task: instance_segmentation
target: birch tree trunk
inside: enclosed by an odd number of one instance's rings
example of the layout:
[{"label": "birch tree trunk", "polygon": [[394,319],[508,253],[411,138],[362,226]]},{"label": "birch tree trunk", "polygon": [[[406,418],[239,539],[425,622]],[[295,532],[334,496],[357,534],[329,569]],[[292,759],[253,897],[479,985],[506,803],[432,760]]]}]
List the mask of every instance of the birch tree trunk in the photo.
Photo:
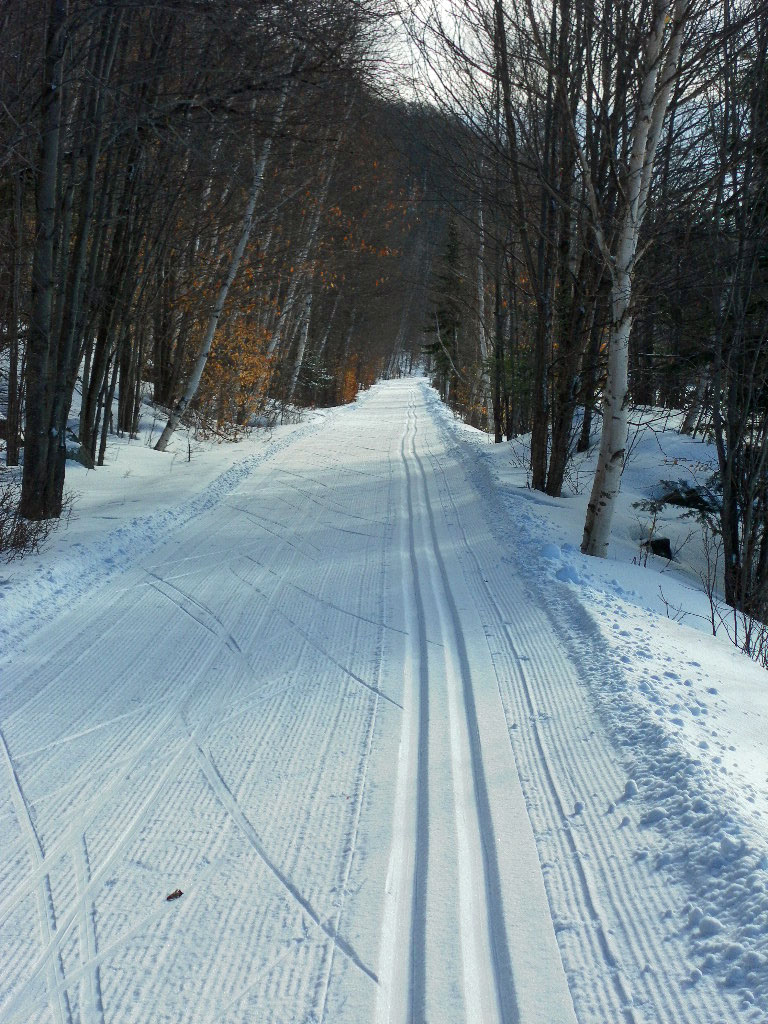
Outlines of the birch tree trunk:
[{"label": "birch tree trunk", "polygon": [[[655,19],[644,50],[644,73],[630,139],[630,157],[615,253],[607,248],[594,188],[588,189],[598,242],[611,272],[611,315],[607,377],[603,399],[603,421],[598,462],[587,512],[581,549],[583,553],[603,557],[607,555],[611,526],[618,496],[628,433],[628,375],[632,288],[638,241],[646,206],[656,151],[676,75],[685,20],[691,0],[666,0],[655,5]],[[584,151],[580,147],[580,155],[590,182]]]},{"label": "birch tree trunk", "polygon": [[493,400],[489,370],[489,348],[486,334],[485,297],[485,233],[482,190],[478,199],[478,230],[479,234],[477,262],[477,310],[478,334],[482,371],[482,384],[483,396],[486,412],[487,429],[489,433],[494,433],[494,417]]},{"label": "birch tree trunk", "polygon": [[291,377],[287,398],[288,403],[292,402],[303,363],[309,332],[311,318],[312,302],[312,283],[310,282],[307,293],[304,310],[302,316],[302,321],[298,344],[297,352]]},{"label": "birch tree trunk", "polygon": [[[262,189],[265,171],[272,145],[273,134],[270,134],[264,142],[260,156],[254,168],[253,178],[244,216],[240,237],[233,253],[228,272],[214,303],[192,372],[182,395],[173,408],[166,425],[155,446],[155,450],[165,451],[187,408],[197,392],[211,349],[216,332],[231,286],[235,279],[252,230],[255,207]],[[279,123],[287,100],[288,86],[286,82],[274,122],[275,128]]]},{"label": "birch tree trunk", "polygon": [[341,295],[341,291],[337,290],[330,316],[328,320],[320,343],[317,349],[317,358],[320,359],[324,357],[332,326],[335,318]]}]

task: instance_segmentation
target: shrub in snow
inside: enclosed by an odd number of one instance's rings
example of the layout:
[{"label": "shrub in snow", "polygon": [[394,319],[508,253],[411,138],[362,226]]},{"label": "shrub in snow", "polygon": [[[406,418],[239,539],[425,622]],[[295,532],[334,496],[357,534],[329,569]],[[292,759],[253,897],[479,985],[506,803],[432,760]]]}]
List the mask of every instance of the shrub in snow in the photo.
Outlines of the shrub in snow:
[{"label": "shrub in snow", "polygon": [[[43,520],[35,521],[24,518],[18,511],[19,487],[14,481],[0,484],[0,558],[8,562],[29,553],[37,552],[59,520]],[[71,499],[65,498],[63,513],[66,517],[71,509]]]}]

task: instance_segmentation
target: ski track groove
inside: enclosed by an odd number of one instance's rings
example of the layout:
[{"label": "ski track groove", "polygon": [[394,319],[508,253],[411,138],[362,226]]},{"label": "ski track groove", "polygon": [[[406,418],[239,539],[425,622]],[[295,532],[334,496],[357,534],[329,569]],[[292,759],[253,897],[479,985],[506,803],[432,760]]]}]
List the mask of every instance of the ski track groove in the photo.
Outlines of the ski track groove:
[{"label": "ski track groove", "polygon": [[[457,874],[458,904],[448,911],[458,931],[465,1019],[484,1024],[517,1024],[521,1019],[515,991],[500,895],[499,869],[483,765],[469,663],[460,618],[442,554],[433,510],[428,475],[418,450],[419,419],[412,391],[399,450],[403,479],[403,518],[407,523],[407,536],[400,542],[404,616],[417,627],[406,637],[404,707],[395,802],[395,835],[387,881],[388,900],[382,935],[381,959],[384,976],[377,1007],[377,1024],[417,1024],[440,1013],[426,979],[439,933],[427,913],[435,898],[430,866],[443,865],[445,859],[430,850],[430,807],[452,806],[453,857]],[[450,778],[442,771],[434,781],[430,771],[431,752],[444,734],[450,743]],[[442,637],[442,657],[433,668],[429,663],[426,595],[429,602],[429,615]],[[448,715],[440,708],[433,728],[431,702],[443,703],[441,672],[445,672]],[[397,942],[402,933],[410,935],[409,943]]]},{"label": "ski track groove", "polygon": [[95,930],[94,908],[91,900],[83,895],[90,878],[90,864],[86,836],[83,832],[79,843],[75,844],[73,855],[75,864],[78,897],[82,899],[83,915],[79,934],[80,963],[83,975],[80,999],[81,1013],[81,1024],[104,1024],[104,1018],[99,969],[97,963],[98,949]]},{"label": "ski track groove", "polygon": [[[456,679],[455,705],[457,717],[461,719],[458,729],[467,731],[469,763],[473,799],[464,793],[464,805],[458,804],[457,815],[460,820],[477,815],[477,821],[473,823],[480,850],[464,851],[465,864],[464,871],[475,880],[469,889],[468,902],[471,907],[474,894],[481,888],[484,896],[483,905],[474,915],[485,917],[492,959],[492,980],[495,986],[497,1018],[504,1024],[518,1024],[520,1013],[514,987],[505,922],[501,912],[500,895],[500,873],[481,747],[471,672],[461,622],[440,548],[424,465],[417,451],[413,437],[413,456],[421,476],[434,560],[430,558],[430,568],[434,563],[438,570],[439,580],[432,582],[435,592],[442,588],[448,620],[443,627],[444,642],[448,650],[455,646],[456,664],[449,673]],[[479,1018],[490,1022],[491,1008],[486,1006],[483,992],[482,963],[477,963],[474,968],[477,973],[475,998],[483,1010]],[[466,929],[465,914],[462,921]]]},{"label": "ski track groove", "polygon": [[407,971],[410,1021],[415,1022],[424,1019],[426,1011],[426,961],[427,889],[430,841],[429,836],[430,801],[429,796],[429,676],[426,619],[416,548],[414,524],[414,489],[408,467],[406,447],[415,432],[415,413],[412,404],[408,411],[408,428],[403,437],[401,456],[406,479],[406,493],[409,549],[411,572],[411,606],[415,609],[417,645],[410,653],[409,662],[414,656],[418,664],[418,678],[416,698],[414,702],[416,727],[415,758],[416,799],[414,809],[416,823],[410,932],[411,938]]},{"label": "ski track groove", "polygon": [[[486,602],[491,613],[496,619],[497,628],[506,636],[508,650],[514,663],[521,696],[525,707],[541,771],[552,798],[556,818],[560,824],[560,831],[566,842],[566,851],[575,867],[584,908],[593,923],[599,949],[621,1006],[611,1008],[613,1012],[619,1011],[630,1024],[634,1024],[636,1016],[631,1005],[632,998],[619,971],[619,958],[610,943],[594,897],[589,879],[569,821],[565,803],[552,771],[551,760],[545,749],[538,723],[539,716],[527,674],[516,648],[515,638],[511,635],[508,624],[489,590]],[[444,483],[444,492],[450,502],[454,521],[458,523],[465,551],[474,565],[476,576],[484,580],[484,572],[474,551],[468,542],[458,509],[453,501],[444,470],[437,459],[432,455],[433,463],[440,468]],[[542,677],[549,680],[561,677],[563,670],[550,659],[543,658],[540,667]],[[565,742],[564,750],[577,746],[570,735]]]}]

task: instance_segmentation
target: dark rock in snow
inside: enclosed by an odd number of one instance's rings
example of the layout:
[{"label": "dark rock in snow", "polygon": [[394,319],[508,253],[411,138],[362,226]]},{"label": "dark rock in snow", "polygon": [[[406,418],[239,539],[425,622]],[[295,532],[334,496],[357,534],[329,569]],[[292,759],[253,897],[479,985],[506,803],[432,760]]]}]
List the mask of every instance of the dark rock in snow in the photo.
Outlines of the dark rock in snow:
[{"label": "dark rock in snow", "polygon": [[643,542],[641,546],[649,549],[654,554],[672,561],[674,557],[671,548],[670,538],[664,537],[656,537]]}]

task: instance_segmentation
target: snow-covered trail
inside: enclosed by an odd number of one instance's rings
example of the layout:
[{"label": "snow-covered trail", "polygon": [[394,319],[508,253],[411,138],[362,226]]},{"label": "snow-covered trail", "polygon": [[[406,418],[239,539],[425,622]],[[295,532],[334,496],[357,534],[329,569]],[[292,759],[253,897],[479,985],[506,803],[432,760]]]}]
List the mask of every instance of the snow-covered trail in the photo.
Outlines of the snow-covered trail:
[{"label": "snow-covered trail", "polygon": [[390,394],[409,401],[400,451],[405,486],[398,515],[404,640],[402,654],[390,653],[390,670],[404,666],[402,739],[398,764],[394,837],[387,880],[378,1011],[378,1022],[461,1020],[484,1022],[571,1021],[573,1013],[546,900],[534,841],[525,811],[491,660],[481,623],[472,608],[440,508],[435,467],[427,467],[430,437],[435,429],[419,390],[402,386]]},{"label": "snow-covered trail", "polygon": [[[131,569],[89,593],[39,632],[24,653],[0,665],[0,1022],[273,1022],[283,1024],[548,1024],[615,1021],[696,1024],[739,1019],[731,1001],[708,979],[686,984],[687,935],[672,921],[685,897],[636,852],[643,808],[636,797],[622,801],[627,774],[600,721],[576,658],[541,593],[496,534],[497,508],[430,389],[420,379],[382,384],[256,468],[216,504],[185,523]],[[597,634],[586,620],[578,624],[589,657]]]}]

